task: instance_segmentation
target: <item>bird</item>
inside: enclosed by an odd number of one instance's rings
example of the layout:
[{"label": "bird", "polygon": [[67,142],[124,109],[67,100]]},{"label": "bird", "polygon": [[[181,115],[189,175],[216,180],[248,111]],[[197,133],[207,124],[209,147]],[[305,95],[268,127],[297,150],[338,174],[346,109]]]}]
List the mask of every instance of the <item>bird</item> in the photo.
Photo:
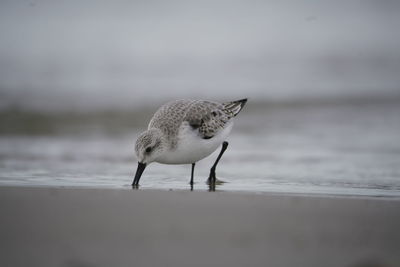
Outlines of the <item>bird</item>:
[{"label": "bird", "polygon": [[207,181],[209,185],[215,185],[216,181],[216,168],[221,158],[229,144],[226,140],[233,126],[233,120],[239,113],[247,102],[247,98],[240,100],[222,103],[204,100],[176,100],[165,104],[160,107],[153,116],[148,125],[148,129],[139,135],[135,144],[135,151],[138,161],[137,169],[131,186],[138,189],[140,179],[145,169],[150,163],[155,162],[163,164],[192,164],[190,184],[193,191],[195,163],[207,157],[215,151],[222,145],[220,152],[216,160],[210,169],[210,173]]}]

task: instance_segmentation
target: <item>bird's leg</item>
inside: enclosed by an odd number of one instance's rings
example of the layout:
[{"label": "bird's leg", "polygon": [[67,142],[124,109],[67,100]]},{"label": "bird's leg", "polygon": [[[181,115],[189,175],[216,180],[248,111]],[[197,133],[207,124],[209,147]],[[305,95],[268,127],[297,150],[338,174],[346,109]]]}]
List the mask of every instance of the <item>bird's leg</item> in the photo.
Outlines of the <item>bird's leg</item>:
[{"label": "bird's leg", "polygon": [[191,181],[190,179],[191,190],[193,190],[194,178],[194,173],[195,163],[192,163],[191,174]]},{"label": "bird's leg", "polygon": [[227,148],[229,143],[226,141],[224,141],[222,145],[222,147],[220,152],[214,164],[210,170],[210,174],[208,179],[208,183],[211,184],[215,184],[216,180],[216,169],[217,165],[223,154]]}]

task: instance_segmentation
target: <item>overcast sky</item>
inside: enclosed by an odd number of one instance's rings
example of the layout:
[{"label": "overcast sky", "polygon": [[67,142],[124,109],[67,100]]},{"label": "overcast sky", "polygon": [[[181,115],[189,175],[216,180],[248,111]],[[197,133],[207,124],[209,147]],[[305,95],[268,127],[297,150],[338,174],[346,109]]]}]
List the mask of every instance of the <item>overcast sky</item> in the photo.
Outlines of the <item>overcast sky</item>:
[{"label": "overcast sky", "polygon": [[400,93],[400,34],[400,1],[166,1],[0,1],[0,87],[1,107],[22,106],[29,108],[127,108],[162,100],[189,97],[197,97],[223,100],[246,96],[271,100],[288,100],[300,98],[375,95],[391,95]]}]

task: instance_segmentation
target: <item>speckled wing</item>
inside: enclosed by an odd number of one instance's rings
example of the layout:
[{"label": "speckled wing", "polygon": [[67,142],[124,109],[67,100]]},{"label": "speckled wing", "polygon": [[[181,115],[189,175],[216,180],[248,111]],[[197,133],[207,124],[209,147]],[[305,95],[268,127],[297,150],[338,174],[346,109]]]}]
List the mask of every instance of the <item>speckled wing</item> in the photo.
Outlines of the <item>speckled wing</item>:
[{"label": "speckled wing", "polygon": [[186,115],[187,111],[189,107],[193,101],[191,100],[176,100],[163,105],[157,111],[154,115],[149,124],[148,128],[157,128],[161,130],[165,135],[169,139],[174,139],[173,137],[177,136],[179,128],[183,121]]},{"label": "speckled wing", "polygon": [[228,121],[239,113],[241,109],[247,100],[245,99],[243,100],[235,101],[221,104],[216,102],[206,101],[193,101],[189,107],[184,120],[188,121],[190,126],[197,130],[200,136],[204,139],[209,139],[216,135],[219,131],[223,129]]},{"label": "speckled wing", "polygon": [[148,128],[158,128],[163,132],[170,142],[173,148],[176,144],[176,137],[183,121],[187,121],[192,128],[198,131],[200,138],[209,139],[218,133],[219,130],[223,129],[225,125],[230,119],[238,114],[247,100],[243,99],[244,100],[235,101],[221,104],[216,102],[197,100],[177,100],[166,104],[160,107],[154,115],[149,124]]}]

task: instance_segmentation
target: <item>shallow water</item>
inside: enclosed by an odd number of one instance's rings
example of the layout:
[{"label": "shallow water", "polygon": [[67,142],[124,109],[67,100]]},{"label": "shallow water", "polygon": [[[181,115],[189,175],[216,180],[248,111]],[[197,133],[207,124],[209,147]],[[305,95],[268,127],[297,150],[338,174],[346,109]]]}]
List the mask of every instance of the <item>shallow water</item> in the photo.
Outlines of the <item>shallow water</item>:
[{"label": "shallow water", "polygon": [[[400,105],[396,103],[363,104],[293,105],[266,107],[262,105],[251,106],[251,102],[237,118],[235,126],[229,139],[230,144],[217,169],[217,177],[225,183],[216,186],[216,190],[223,191],[279,192],[289,193],[382,196],[400,197]],[[121,121],[103,125],[101,121],[89,128],[89,122],[66,126],[59,131],[38,133],[4,131],[0,138],[0,186],[68,186],[114,188],[129,188],[137,165],[133,149],[135,139],[147,122],[149,114],[134,111],[132,121],[143,121],[143,123],[130,125]],[[189,190],[190,165],[161,165],[154,162],[145,171],[141,180],[141,189]],[[206,181],[211,166],[219,151],[196,165],[194,190],[209,190]],[[118,122],[122,126],[116,131],[111,131],[106,127],[118,127]]]}]

